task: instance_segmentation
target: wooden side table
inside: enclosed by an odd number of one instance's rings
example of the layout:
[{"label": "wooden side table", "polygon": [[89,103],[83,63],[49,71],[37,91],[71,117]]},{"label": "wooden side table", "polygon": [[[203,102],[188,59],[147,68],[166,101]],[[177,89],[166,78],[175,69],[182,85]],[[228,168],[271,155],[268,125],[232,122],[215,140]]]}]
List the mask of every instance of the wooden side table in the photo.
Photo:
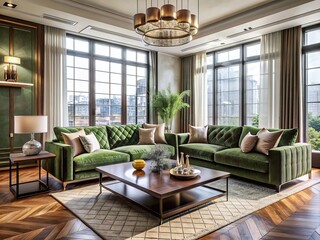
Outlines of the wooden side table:
[{"label": "wooden side table", "polygon": [[[47,170],[46,178],[46,182],[41,180],[41,163],[44,159],[48,170],[48,160],[53,159],[57,156],[46,151],[41,151],[38,155],[30,156],[26,156],[22,153],[14,153],[10,154],[10,175],[9,184],[11,192],[15,195],[16,198],[19,198],[33,195],[50,191],[49,184],[49,175]],[[20,163],[29,162],[33,161],[37,161],[39,168],[39,175],[37,180],[33,181],[26,182],[20,183],[19,180],[19,167]],[[12,182],[12,174],[13,170],[11,166],[16,165],[16,182],[14,185]]]}]

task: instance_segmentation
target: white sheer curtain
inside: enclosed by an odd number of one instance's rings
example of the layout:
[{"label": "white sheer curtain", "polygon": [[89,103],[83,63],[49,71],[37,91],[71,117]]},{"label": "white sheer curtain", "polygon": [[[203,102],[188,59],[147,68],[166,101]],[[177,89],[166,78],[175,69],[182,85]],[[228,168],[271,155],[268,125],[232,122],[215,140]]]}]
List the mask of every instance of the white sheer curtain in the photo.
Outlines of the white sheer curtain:
[{"label": "white sheer curtain", "polygon": [[281,74],[280,70],[281,50],[281,32],[276,32],[268,34],[262,36],[261,43],[261,55],[260,59],[261,63],[260,66],[261,82],[259,98],[259,127],[272,128],[279,128],[280,122],[280,80]]},{"label": "white sheer curtain", "polygon": [[48,132],[46,135],[46,140],[51,140],[55,138],[53,130],[55,126],[67,126],[67,118],[66,89],[67,91],[65,78],[66,70],[66,32],[63,30],[51,27],[45,26],[45,41],[44,60],[45,58],[44,67],[44,112],[48,117]]},{"label": "white sheer curtain", "polygon": [[207,109],[208,109],[207,102],[207,92],[206,71],[207,70],[206,63],[206,55],[205,51],[200,53],[195,54],[194,69],[194,87],[193,91],[194,101],[194,118],[195,126],[203,126],[207,125],[208,120],[208,116]]}]

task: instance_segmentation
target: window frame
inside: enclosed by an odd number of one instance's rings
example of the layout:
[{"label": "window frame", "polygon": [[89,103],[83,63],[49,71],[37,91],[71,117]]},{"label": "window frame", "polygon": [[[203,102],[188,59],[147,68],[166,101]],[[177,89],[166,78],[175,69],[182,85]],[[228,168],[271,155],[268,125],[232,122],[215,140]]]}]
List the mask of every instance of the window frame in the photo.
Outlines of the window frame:
[{"label": "window frame", "polygon": [[[303,93],[302,91],[303,97],[303,108],[302,113],[304,117],[303,126],[304,129],[302,138],[304,142],[308,142],[308,90],[308,86],[310,86],[307,82],[307,60],[306,62],[307,53],[311,53],[316,51],[320,51],[320,42],[318,43],[313,44],[309,45],[305,45],[305,35],[308,30],[315,29],[319,29],[320,32],[320,24],[316,24],[314,25],[302,28],[302,62],[302,77]],[[318,84],[315,85],[320,85],[320,83]]]},{"label": "window frame", "polygon": [[[69,49],[66,49],[66,56],[70,55],[74,57],[83,57],[89,59],[89,73],[88,80],[89,84],[88,93],[89,94],[88,99],[88,115],[88,126],[96,126],[96,95],[95,86],[96,82],[95,75],[96,68],[95,67],[95,60],[107,61],[111,64],[112,63],[118,63],[122,65],[121,74],[121,124],[127,124],[127,95],[127,73],[127,66],[141,67],[146,69],[146,94],[145,92],[146,100],[146,114],[145,118],[148,123],[149,119],[149,74],[150,70],[149,59],[149,52],[143,50],[121,45],[116,44],[105,41],[94,39],[67,33],[66,38],[72,38],[73,41],[77,40],[83,40],[88,41],[89,46],[88,48],[88,52],[83,52],[74,50],[75,46],[73,46],[73,50]],[[109,56],[104,56],[95,54],[95,44],[108,45],[109,47]],[[121,48],[121,58],[115,58],[110,56],[110,48],[112,47]],[[127,50],[131,50],[136,52],[136,61],[126,60],[126,54]],[[138,62],[137,57],[139,52],[146,54],[146,63]],[[138,125],[138,107],[136,104],[135,109],[135,121]],[[74,113],[73,118],[73,126],[77,126],[75,120],[75,104],[73,104],[73,109]],[[68,115],[68,126],[70,121]],[[108,83],[110,88],[111,81]],[[66,90],[66,94],[70,91]],[[136,102],[138,96],[136,94]],[[67,76],[65,81],[68,81]],[[109,74],[112,72],[109,70]],[[136,77],[138,76],[136,72]],[[109,97],[111,94],[109,92]],[[75,92],[75,89],[72,90]],[[69,115],[69,109],[68,112]]]},{"label": "window frame", "polygon": [[[260,55],[246,57],[246,47],[252,45],[260,43],[260,40],[256,40],[254,41],[221,49],[207,53],[207,57],[212,54],[213,62],[207,65],[207,71],[208,69],[212,70],[213,81],[212,88],[212,95],[213,99],[212,100],[213,106],[212,113],[213,111],[212,122],[214,125],[218,124],[218,117],[217,96],[216,92],[217,88],[217,79],[218,69],[222,67],[228,67],[234,65],[239,65],[239,124],[242,125],[247,124],[246,119],[247,114],[246,97],[246,92],[245,90],[247,85],[246,82],[246,75],[245,69],[246,63],[248,63],[256,61],[260,61]],[[236,60],[232,60],[217,63],[217,55],[222,52],[226,51],[230,51],[237,48],[241,49],[240,50],[240,58]],[[209,113],[208,115],[208,121],[209,119]]]}]

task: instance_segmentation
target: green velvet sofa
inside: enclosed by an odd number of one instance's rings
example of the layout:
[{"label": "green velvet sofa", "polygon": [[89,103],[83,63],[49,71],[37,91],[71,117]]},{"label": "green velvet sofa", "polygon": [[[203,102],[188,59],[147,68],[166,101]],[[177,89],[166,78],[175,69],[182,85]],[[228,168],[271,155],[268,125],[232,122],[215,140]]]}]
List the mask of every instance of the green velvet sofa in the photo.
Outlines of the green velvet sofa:
[{"label": "green velvet sofa", "polygon": [[[54,131],[57,139],[45,142],[45,150],[55,154],[56,156],[55,161],[50,161],[47,169],[45,165],[41,166],[62,183],[65,190],[67,184],[74,182],[96,178],[98,177],[98,173],[95,170],[96,167],[106,165],[132,161],[141,158],[142,155],[154,149],[155,145],[138,145],[139,139],[139,128],[143,126],[137,124],[130,125],[110,126],[67,127],[55,127]],[[71,133],[79,131],[83,128],[87,135],[92,132],[96,137],[100,145],[101,149],[90,153],[84,153],[77,156],[73,157],[73,150],[71,146],[64,143],[63,138],[61,133]],[[177,150],[177,138],[175,134],[165,133],[165,138],[168,144],[161,144],[169,150],[172,158],[175,158]]]},{"label": "green velvet sofa", "polygon": [[[270,150],[268,155],[261,154],[253,151],[248,153],[243,153],[240,148],[241,141],[249,131],[253,134],[257,133],[260,129],[250,126],[237,127],[233,126],[224,126],[208,125],[207,139],[208,143],[188,143],[189,137],[189,133],[181,133],[177,135],[179,152],[183,152],[189,155],[191,164],[229,172],[233,175],[264,183],[275,186],[277,191],[279,192],[283,184],[294,179],[307,174],[311,177],[311,145],[304,143],[295,143],[297,136],[297,129],[285,129],[282,135],[278,146]],[[278,129],[267,129],[270,131],[280,130]]]}]

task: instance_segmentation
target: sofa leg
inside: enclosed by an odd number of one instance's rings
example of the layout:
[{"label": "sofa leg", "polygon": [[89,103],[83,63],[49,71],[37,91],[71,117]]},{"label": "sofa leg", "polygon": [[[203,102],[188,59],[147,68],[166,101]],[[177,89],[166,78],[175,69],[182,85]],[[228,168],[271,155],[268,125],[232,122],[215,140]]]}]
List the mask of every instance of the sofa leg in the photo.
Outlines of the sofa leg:
[{"label": "sofa leg", "polygon": [[312,172],[309,172],[308,175],[309,179],[313,178],[312,177]]},{"label": "sofa leg", "polygon": [[63,191],[65,191],[66,190],[67,182],[63,182],[62,185],[63,183]]},{"label": "sofa leg", "polygon": [[276,191],[278,194],[281,190],[281,186],[283,185],[278,185],[280,186],[276,186]]}]

